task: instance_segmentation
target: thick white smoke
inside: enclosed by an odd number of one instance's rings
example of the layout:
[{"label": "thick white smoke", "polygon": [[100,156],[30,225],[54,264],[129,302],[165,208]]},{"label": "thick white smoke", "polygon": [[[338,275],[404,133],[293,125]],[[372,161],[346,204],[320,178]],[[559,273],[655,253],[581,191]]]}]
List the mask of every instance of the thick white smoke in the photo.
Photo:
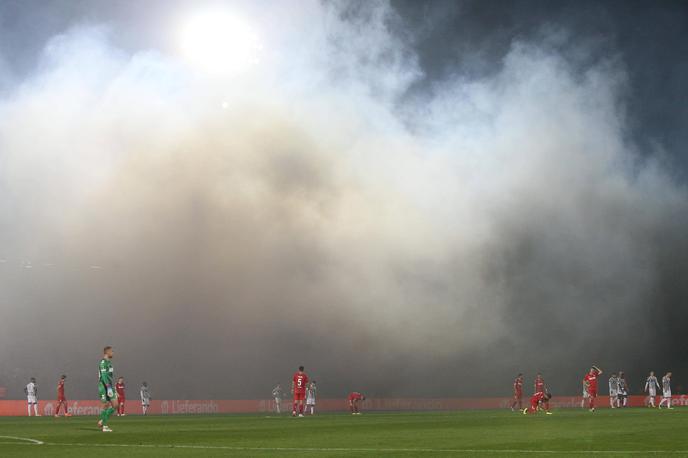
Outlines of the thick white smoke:
[{"label": "thick white smoke", "polygon": [[[546,45],[515,42],[497,74],[474,81],[458,74],[420,97],[407,97],[407,90],[423,76],[399,18],[383,3],[346,8],[310,3],[263,37],[267,47],[261,63],[247,72],[226,78],[206,77],[163,52],[143,51],[131,54],[114,47],[107,27],[76,27],[51,40],[36,72],[0,99],[0,221],[3,264],[0,334],[0,361],[25,373],[51,377],[63,362],[44,359],[49,347],[65,347],[84,362],[69,367],[87,381],[100,346],[116,345],[121,370],[190,396],[258,396],[257,390],[229,377],[236,367],[267,386],[302,361],[334,389],[346,389],[354,379],[379,393],[452,393],[452,381],[418,384],[416,372],[458,375],[450,360],[489,372],[494,365],[531,360],[598,359],[611,340],[637,330],[637,320],[616,321],[619,316],[643,316],[657,284],[656,242],[686,215],[686,196],[658,162],[641,162],[626,138],[623,102],[625,83],[623,67],[611,60],[586,69],[575,68]],[[223,385],[210,388],[198,382],[204,378],[222,379]],[[641,336],[627,346],[639,348],[650,336]],[[612,320],[618,325],[610,335],[603,325]]]}]

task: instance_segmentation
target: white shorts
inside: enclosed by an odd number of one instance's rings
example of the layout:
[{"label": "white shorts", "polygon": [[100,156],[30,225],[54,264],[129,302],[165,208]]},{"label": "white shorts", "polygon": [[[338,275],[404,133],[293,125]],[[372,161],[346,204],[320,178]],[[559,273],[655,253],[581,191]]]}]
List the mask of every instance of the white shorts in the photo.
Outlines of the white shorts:
[{"label": "white shorts", "polygon": [[611,397],[616,397],[618,396],[618,392],[614,390],[610,390],[609,395]]},{"label": "white shorts", "polygon": [[656,396],[656,389],[649,389],[648,392],[649,392],[649,396],[654,397]]},{"label": "white shorts", "polygon": [[672,394],[670,390],[666,390],[664,391],[663,392],[663,397],[666,398],[671,398]]},{"label": "white shorts", "polygon": [[147,400],[143,400],[141,401],[141,405],[144,406],[148,407],[150,405],[150,401],[148,398]]},{"label": "white shorts", "polygon": [[589,394],[585,388],[583,391],[583,398],[588,398],[589,396]]},{"label": "white shorts", "polygon": [[313,398],[309,397],[308,399],[307,397],[306,404],[309,405],[315,405],[316,403],[316,402],[315,398]]},{"label": "white shorts", "polygon": [[37,404],[37,400],[36,396],[27,395],[27,400],[28,404]]}]

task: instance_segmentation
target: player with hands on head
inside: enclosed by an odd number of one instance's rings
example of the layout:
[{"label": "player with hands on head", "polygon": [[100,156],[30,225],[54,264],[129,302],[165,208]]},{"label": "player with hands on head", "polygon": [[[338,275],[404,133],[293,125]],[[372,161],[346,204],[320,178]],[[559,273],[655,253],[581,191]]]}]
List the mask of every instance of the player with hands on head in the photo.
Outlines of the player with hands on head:
[{"label": "player with hands on head", "polygon": [[584,385],[587,393],[588,405],[590,412],[595,412],[595,400],[597,396],[598,386],[598,377],[603,373],[601,369],[597,366],[593,365],[585,376],[583,380]]}]

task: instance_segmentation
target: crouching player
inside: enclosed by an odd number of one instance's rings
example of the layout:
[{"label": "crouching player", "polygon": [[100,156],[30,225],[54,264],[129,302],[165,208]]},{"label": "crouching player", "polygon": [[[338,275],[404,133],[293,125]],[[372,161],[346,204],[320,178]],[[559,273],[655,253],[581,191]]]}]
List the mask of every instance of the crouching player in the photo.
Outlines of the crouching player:
[{"label": "crouching player", "polygon": [[102,405],[102,409],[98,423],[103,432],[112,432],[107,423],[112,414],[118,409],[118,402],[116,394],[114,390],[113,383],[114,372],[111,360],[113,357],[113,350],[111,346],[104,347],[104,354],[99,366],[99,395]]},{"label": "crouching player", "polygon": [[589,404],[589,410],[594,413],[595,410],[595,400],[597,396],[597,386],[598,377],[602,374],[602,370],[597,367],[593,365],[588,373],[584,376],[583,382],[587,392],[587,396]]},{"label": "crouching player", "polygon": [[360,415],[359,404],[366,399],[362,393],[356,392],[351,392],[348,397],[349,406],[352,414],[355,415]]},{"label": "crouching player", "polygon": [[552,414],[549,410],[549,401],[552,397],[551,393],[547,392],[536,392],[530,399],[530,407],[523,409],[523,414],[533,413],[537,413],[537,409],[545,409],[547,416]]}]

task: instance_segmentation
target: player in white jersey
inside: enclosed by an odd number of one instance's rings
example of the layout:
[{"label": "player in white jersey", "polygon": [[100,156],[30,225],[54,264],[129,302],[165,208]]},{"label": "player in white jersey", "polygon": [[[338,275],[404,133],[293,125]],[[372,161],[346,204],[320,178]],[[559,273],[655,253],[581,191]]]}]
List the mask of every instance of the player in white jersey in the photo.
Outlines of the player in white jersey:
[{"label": "player in white jersey", "polygon": [[585,407],[588,402],[589,395],[585,380],[584,382],[583,380],[583,389],[581,403],[581,408],[585,408]]},{"label": "player in white jersey", "polygon": [[659,384],[655,375],[653,371],[651,371],[646,381],[645,388],[645,392],[648,393],[648,402],[647,407],[655,408],[655,398],[657,394],[657,390],[659,389]]},{"label": "player in white jersey", "polygon": [[281,413],[281,409],[282,397],[283,392],[280,384],[279,384],[273,388],[272,393],[273,398],[274,398],[276,413],[279,414]]},{"label": "player in white jersey", "polygon": [[614,373],[610,376],[608,384],[609,388],[609,393],[610,407],[615,408],[619,406],[618,391],[619,385],[617,375],[618,374]]},{"label": "player in white jersey", "polygon": [[149,407],[151,399],[148,384],[144,380],[140,388],[140,396],[142,408],[143,415],[146,415]]},{"label": "player in white jersey", "polygon": [[618,407],[628,407],[628,384],[624,372],[619,372],[618,379]]},{"label": "player in white jersey", "polygon": [[307,413],[310,407],[310,414],[314,416],[314,412],[316,401],[316,391],[317,393],[316,381],[312,381],[307,387],[306,400],[306,411]]},{"label": "player in white jersey", "polygon": [[662,378],[662,382],[663,396],[660,402],[658,407],[661,409],[663,403],[667,402],[666,403],[668,409],[674,409],[671,405],[671,395],[672,397],[671,388],[671,379],[672,373],[668,371],[665,376]]},{"label": "player in white jersey", "polygon": [[41,416],[38,412],[38,390],[36,382],[36,379],[32,377],[29,382],[24,389],[24,391],[27,397],[27,402],[28,416],[31,416],[32,405],[35,416]]}]

